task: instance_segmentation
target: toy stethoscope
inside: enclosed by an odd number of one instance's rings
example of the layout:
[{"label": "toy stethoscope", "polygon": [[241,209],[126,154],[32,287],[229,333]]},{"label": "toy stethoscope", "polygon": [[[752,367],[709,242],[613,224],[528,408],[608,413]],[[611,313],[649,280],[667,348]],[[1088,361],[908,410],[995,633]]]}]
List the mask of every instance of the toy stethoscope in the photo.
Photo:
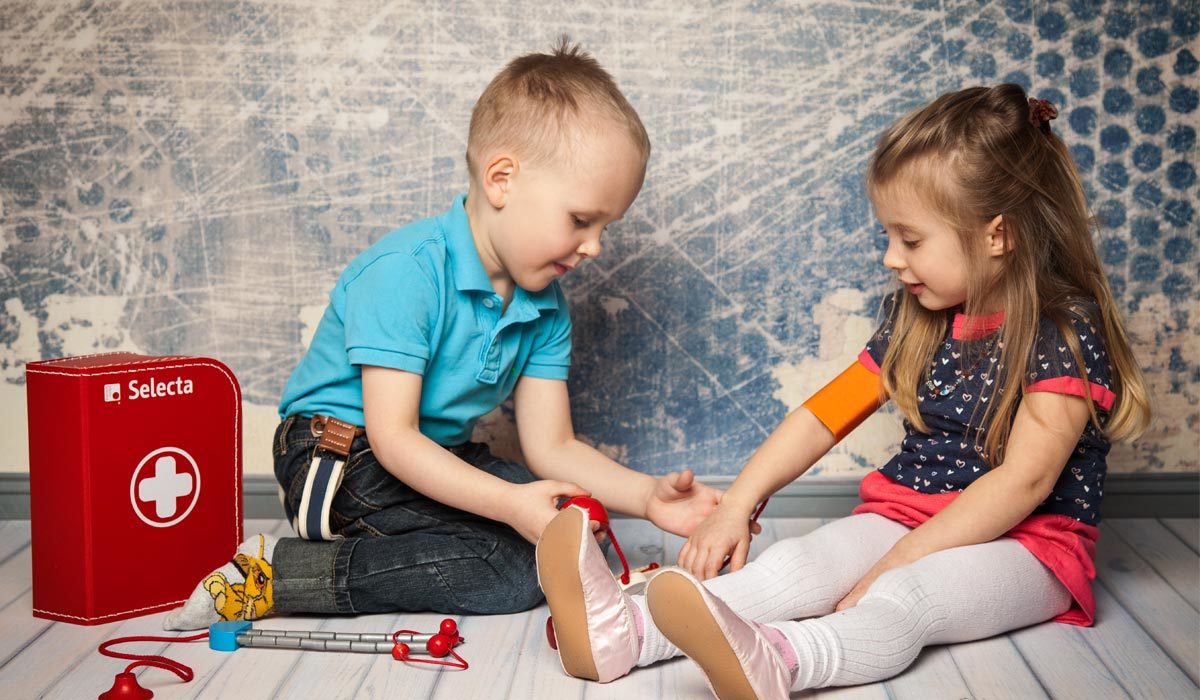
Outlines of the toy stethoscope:
[{"label": "toy stethoscope", "polygon": [[[191,667],[163,656],[127,654],[109,650],[112,645],[133,642],[190,642],[208,638],[210,649],[228,652],[244,647],[291,649],[340,652],[390,654],[399,662],[440,665],[465,670],[469,665],[453,648],[465,641],[458,633],[457,623],[452,619],[443,619],[437,633],[421,633],[411,630],[400,630],[390,633],[354,633],[315,631],[255,629],[250,621],[226,621],[213,624],[208,632],[182,637],[132,636],[109,640],[98,647],[102,655],[135,661],[116,676],[112,688],[99,696],[99,700],[149,700],[154,694],[138,684],[137,678],[132,672],[137,666],[152,666],[173,672],[187,683],[194,677]],[[411,658],[417,654],[436,657],[432,659]],[[453,657],[454,661],[439,660],[447,656]]]}]

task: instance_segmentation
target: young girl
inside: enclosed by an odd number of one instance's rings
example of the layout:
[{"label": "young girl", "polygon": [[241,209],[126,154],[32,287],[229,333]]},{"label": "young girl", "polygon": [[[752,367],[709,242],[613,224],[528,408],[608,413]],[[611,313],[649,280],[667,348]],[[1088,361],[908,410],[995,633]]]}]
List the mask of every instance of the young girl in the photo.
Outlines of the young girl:
[{"label": "young girl", "polygon": [[[884,304],[883,322],[853,366],[789,416],[754,454],[712,515],[697,528],[680,553],[679,566],[653,577],[644,596],[628,596],[615,584],[579,510],[567,508],[546,528],[537,550],[539,573],[551,610],[566,673],[606,682],[642,665],[685,653],[701,666],[718,698],[786,697],[791,690],[882,681],[903,671],[926,645],[971,641],[1051,619],[1090,626],[1096,610],[1090,587],[1109,440],[1136,437],[1150,421],[1146,391],[1093,245],[1084,194],[1065,145],[1049,128],[1056,109],[1008,84],[947,94],[901,119],[881,136],[866,178],[869,195],[889,241],[883,262],[902,285]],[[798,538],[780,541],[744,567],[750,536],[749,516],[757,504],[800,475],[886,399],[894,400],[905,417],[906,435],[895,457],[863,480],[855,514]],[[701,583],[718,573],[728,555],[733,573]]]}]

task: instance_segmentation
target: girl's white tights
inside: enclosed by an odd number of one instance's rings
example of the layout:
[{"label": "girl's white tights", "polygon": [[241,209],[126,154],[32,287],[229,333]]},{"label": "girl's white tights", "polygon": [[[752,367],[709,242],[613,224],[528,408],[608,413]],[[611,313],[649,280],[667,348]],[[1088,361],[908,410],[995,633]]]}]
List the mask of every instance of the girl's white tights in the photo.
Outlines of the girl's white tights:
[{"label": "girl's white tights", "polygon": [[[904,671],[925,645],[962,642],[979,639],[1050,619],[1070,608],[1071,597],[1055,576],[1019,543],[1008,538],[939,552],[880,576],[855,607],[833,614],[836,604],[909,528],[881,516],[865,513],[835,521],[804,536],[776,542],[742,570],[707,581],[705,586],[744,618],[777,627],[793,645],[799,665],[792,690],[878,682]],[[642,596],[634,596],[644,622],[643,645],[638,665],[646,665],[680,654],[654,626]]]}]

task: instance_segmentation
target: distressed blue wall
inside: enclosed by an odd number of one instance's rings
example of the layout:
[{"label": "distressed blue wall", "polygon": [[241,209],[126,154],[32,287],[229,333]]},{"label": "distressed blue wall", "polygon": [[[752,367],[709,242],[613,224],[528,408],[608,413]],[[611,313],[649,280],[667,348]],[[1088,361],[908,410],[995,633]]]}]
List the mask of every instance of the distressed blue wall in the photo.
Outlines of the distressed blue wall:
[{"label": "distressed blue wall", "polygon": [[[621,0],[585,9],[566,2],[347,3],[193,2],[73,4],[39,1],[0,5],[0,358],[6,437],[23,429],[23,362],[41,358],[114,349],[210,355],[229,363],[242,382],[248,409],[247,462],[265,466],[272,410],[340,268],[360,250],[398,224],[440,212],[466,183],[462,153],[471,105],[492,75],[513,55],[546,48],[565,30],[614,72],[648,127],[655,148],[645,188],[624,221],[610,230],[604,255],[565,282],[578,328],[572,384],[577,430],[610,453],[650,472],[689,466],[707,474],[731,474],[787,411],[847,363],[870,331],[876,303],[888,280],[862,179],[874,138],[894,118],[945,91],[982,83],[1017,81],[1063,109],[1054,127],[1071,144],[1101,226],[1098,243],[1134,335],[1161,416],[1150,436],[1114,455],[1114,470],[1199,470],[1200,320],[1198,316],[1196,147],[1198,2],[870,2],[691,4]],[[821,465],[826,473],[866,470],[894,448],[897,419],[880,416]],[[504,441],[508,423],[503,414],[487,422],[481,433]]]}]

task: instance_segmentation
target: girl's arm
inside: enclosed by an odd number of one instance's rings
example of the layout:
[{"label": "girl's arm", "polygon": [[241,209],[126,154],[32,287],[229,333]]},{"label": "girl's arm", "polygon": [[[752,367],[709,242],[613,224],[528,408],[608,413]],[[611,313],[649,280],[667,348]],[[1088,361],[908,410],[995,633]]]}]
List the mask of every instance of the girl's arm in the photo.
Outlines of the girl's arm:
[{"label": "girl's arm", "polygon": [[733,572],[745,565],[750,541],[749,518],[759,503],[802,474],[839,441],[879,408],[881,401],[878,375],[872,359],[864,352],[857,361],[806,401],[802,407],[789,415],[751,457],[725,496],[716,512],[700,526],[681,550],[677,563],[703,580],[716,575],[728,557]]},{"label": "girl's arm", "polygon": [[859,582],[839,604],[837,610],[853,607],[878,576],[890,569],[906,565],[934,552],[955,547],[988,542],[1000,537],[1022,521],[1049,496],[1090,417],[1086,399],[1077,396],[1035,391],[1022,397],[1009,438],[1004,462],[972,483],[946,507],[902,538]]},{"label": "girl's arm", "polygon": [[565,381],[523,376],[517,383],[514,393],[517,428],[523,454],[530,470],[540,478],[567,481],[580,484],[609,509],[648,519],[664,530],[687,537],[713,510],[721,497],[720,491],[695,481],[690,469],[657,478],[634,471],[610,459],[592,447],[577,439],[571,419],[569,396]]},{"label": "girl's arm", "polygon": [[835,435],[805,405],[787,416],[754,453],[723,497],[716,511],[698,527],[680,551],[677,564],[702,580],[715,576],[723,566],[726,556],[730,557],[730,571],[736,571],[745,565],[750,541],[749,520],[758,503],[800,476],[836,444]]}]

